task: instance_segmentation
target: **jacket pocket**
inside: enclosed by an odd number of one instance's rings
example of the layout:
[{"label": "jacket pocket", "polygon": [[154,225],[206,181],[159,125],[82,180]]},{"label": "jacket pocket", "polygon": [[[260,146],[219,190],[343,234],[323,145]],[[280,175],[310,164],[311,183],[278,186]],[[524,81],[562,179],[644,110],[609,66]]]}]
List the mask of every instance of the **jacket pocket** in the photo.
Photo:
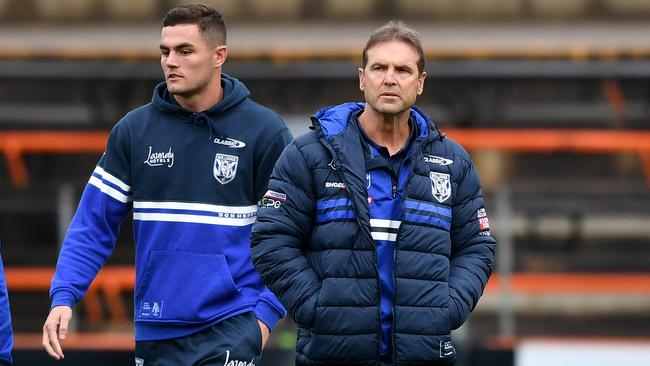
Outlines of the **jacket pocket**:
[{"label": "jacket pocket", "polygon": [[153,251],[150,256],[144,276],[136,295],[135,321],[160,321],[190,323],[202,322],[215,316],[226,310],[227,305],[232,303],[232,298],[238,295],[239,291],[236,287],[224,255],[207,253],[180,251]]}]

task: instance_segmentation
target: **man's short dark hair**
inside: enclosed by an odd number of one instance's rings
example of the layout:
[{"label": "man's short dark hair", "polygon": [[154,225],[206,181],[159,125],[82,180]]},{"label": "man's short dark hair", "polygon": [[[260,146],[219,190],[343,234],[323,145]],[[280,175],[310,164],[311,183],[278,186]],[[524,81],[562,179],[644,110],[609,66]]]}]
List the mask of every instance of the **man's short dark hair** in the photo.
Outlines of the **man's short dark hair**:
[{"label": "man's short dark hair", "polygon": [[226,27],[224,18],[218,11],[206,5],[200,4],[190,4],[176,7],[168,11],[164,16],[162,22],[162,27],[173,26],[181,24],[196,24],[202,36],[207,42],[218,45],[226,45]]},{"label": "man's short dark hair", "polygon": [[419,73],[423,73],[425,66],[425,60],[424,53],[418,33],[401,21],[390,21],[381,27],[375,30],[371,35],[365,46],[362,56],[362,66],[364,69],[367,64],[368,58],[367,53],[369,49],[380,43],[387,42],[395,40],[403,42],[408,44],[415,48],[418,54],[419,58],[417,65]]}]

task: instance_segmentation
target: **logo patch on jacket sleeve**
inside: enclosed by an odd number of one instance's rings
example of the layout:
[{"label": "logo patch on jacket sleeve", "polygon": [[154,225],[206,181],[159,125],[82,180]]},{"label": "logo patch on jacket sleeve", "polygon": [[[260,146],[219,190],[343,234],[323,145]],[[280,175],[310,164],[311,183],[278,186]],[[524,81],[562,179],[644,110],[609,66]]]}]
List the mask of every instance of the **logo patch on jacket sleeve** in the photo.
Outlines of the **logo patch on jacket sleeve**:
[{"label": "logo patch on jacket sleeve", "polygon": [[434,197],[437,201],[441,203],[445,201],[451,197],[452,190],[451,188],[450,175],[445,173],[434,172],[430,172],[430,176],[432,187],[432,193]]},{"label": "logo patch on jacket sleeve", "polygon": [[480,229],[479,235],[490,235],[490,229],[489,220],[487,216],[485,208],[480,208],[477,212],[477,217],[479,221],[479,231]]},{"label": "logo patch on jacket sleeve", "polygon": [[287,195],[284,193],[272,190],[267,190],[267,191],[261,200],[260,199],[259,206],[262,208],[274,208],[279,209],[284,203],[286,201]]},{"label": "logo patch on jacket sleeve", "polygon": [[452,356],[454,354],[455,350],[451,342],[452,341],[445,341],[441,340],[440,343],[440,358],[444,358]]},{"label": "logo patch on jacket sleeve", "polygon": [[216,153],[215,160],[213,166],[213,174],[215,178],[218,182],[222,184],[226,184],[232,181],[235,177],[237,172],[238,162],[238,156]]}]

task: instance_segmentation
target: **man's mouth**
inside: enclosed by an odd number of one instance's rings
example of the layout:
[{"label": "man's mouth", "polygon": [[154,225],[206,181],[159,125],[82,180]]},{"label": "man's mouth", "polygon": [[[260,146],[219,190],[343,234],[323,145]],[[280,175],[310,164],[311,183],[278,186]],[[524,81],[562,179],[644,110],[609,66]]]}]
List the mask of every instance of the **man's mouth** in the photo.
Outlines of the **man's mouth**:
[{"label": "man's mouth", "polygon": [[398,98],[399,96],[398,94],[390,92],[384,92],[386,93],[382,93],[379,95],[383,97],[394,98]]}]

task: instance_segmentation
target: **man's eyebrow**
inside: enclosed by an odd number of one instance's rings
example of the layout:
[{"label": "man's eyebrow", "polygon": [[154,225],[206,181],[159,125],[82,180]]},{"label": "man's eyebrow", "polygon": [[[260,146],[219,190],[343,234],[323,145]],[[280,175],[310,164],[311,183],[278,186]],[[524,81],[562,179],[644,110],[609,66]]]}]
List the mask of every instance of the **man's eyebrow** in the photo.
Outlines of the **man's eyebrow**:
[{"label": "man's eyebrow", "polygon": [[[190,43],[185,42],[177,45],[171,48],[177,48],[175,49],[181,48],[194,47],[194,45]],[[160,44],[160,49],[170,49],[170,47],[166,45],[162,44]]]},{"label": "man's eyebrow", "polygon": [[414,68],[409,63],[405,63],[403,64],[395,64],[395,68],[398,68],[411,70]]}]

